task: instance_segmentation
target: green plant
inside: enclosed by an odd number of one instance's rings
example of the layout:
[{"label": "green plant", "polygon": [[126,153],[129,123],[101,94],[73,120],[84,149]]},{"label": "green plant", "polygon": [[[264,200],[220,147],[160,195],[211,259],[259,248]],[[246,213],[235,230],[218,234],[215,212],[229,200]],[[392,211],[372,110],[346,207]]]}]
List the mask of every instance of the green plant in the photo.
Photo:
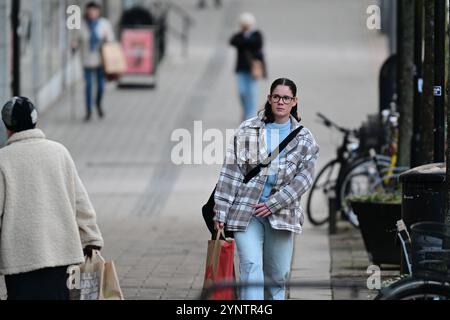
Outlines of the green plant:
[{"label": "green plant", "polygon": [[348,199],[351,202],[359,202],[376,203],[399,204],[401,204],[402,199],[402,195],[400,191],[396,190],[392,192],[380,191],[382,192],[375,192],[368,194],[350,196]]},{"label": "green plant", "polygon": [[410,274],[400,274],[394,277],[390,278],[387,279],[382,282],[381,287],[384,288],[388,287],[401,280],[406,278],[410,277]]}]

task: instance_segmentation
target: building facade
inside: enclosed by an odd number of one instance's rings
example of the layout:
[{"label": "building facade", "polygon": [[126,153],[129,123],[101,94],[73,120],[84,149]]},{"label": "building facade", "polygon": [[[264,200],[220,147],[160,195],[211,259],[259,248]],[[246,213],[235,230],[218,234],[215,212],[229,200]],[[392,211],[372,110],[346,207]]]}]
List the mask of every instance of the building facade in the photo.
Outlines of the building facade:
[{"label": "building facade", "polygon": [[[71,39],[76,30],[69,30],[66,23],[69,16],[68,7],[74,5],[79,6],[83,16],[84,7],[88,0],[1,0],[0,5],[0,55],[0,108],[6,100],[13,95],[13,84],[17,88],[20,95],[30,97],[35,103],[40,112],[53,105],[69,86],[80,79],[82,73],[78,57],[72,54],[70,47]],[[111,20],[116,29],[123,10],[135,5],[142,4],[142,1],[118,0],[102,0],[103,14]],[[18,21],[18,27],[15,34],[11,27],[13,15],[12,8],[13,1],[19,6]],[[6,138],[3,124],[0,120],[0,147],[4,145]],[[13,59],[18,59],[20,66],[20,72],[14,76]],[[18,38],[19,48],[18,52],[14,52],[13,40]]]}]

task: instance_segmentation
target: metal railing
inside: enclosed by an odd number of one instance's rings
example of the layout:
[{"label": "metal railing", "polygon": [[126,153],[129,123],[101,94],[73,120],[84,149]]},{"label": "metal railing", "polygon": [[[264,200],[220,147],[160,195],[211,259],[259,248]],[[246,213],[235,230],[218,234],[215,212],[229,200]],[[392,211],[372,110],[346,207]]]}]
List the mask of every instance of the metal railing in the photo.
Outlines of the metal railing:
[{"label": "metal railing", "polygon": [[169,10],[182,19],[182,23],[181,30],[179,30],[170,25],[167,26],[167,31],[175,37],[181,41],[181,54],[183,57],[187,57],[188,53],[189,38],[190,28],[195,25],[195,20],[184,8],[177,4],[169,1],[167,10]]}]

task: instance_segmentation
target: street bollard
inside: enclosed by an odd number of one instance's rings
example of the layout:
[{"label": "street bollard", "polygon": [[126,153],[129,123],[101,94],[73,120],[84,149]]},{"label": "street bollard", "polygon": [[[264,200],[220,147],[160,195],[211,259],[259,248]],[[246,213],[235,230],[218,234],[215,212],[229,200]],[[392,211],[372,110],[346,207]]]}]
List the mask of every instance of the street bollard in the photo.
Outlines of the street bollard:
[{"label": "street bollard", "polygon": [[328,198],[329,218],[329,235],[336,234],[336,215],[337,211],[336,198],[334,197],[330,197]]}]

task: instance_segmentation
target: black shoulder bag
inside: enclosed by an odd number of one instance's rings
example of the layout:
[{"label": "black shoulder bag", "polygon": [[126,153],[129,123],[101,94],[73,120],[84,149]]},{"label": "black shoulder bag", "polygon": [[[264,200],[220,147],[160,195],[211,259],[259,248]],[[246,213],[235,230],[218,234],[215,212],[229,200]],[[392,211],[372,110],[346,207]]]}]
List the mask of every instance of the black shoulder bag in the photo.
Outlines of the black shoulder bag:
[{"label": "black shoulder bag", "polygon": [[[273,155],[269,152],[268,158],[263,161],[254,168],[248,173],[244,177],[243,183],[247,184],[249,181],[260,173],[261,169],[270,165],[271,161],[273,161],[296,136],[302,130],[303,126],[299,126],[298,128],[293,131],[283,140],[275,151]],[[214,196],[216,189],[215,187],[206,204],[202,208],[202,214],[205,221],[206,225],[214,238],[216,232],[214,228],[214,221],[213,219],[215,215],[214,209],[215,203]],[[228,238],[233,238],[233,232],[225,231],[225,236]]]}]

